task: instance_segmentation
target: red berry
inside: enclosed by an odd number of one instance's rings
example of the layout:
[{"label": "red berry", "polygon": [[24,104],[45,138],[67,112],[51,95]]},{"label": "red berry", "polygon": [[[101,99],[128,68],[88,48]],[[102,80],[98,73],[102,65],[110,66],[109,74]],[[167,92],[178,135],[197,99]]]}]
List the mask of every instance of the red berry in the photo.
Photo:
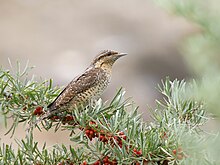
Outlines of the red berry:
[{"label": "red berry", "polygon": [[88,128],[85,132],[85,133],[88,137],[90,134],[90,130]]},{"label": "red berry", "polygon": [[119,131],[119,134],[120,136],[125,134],[124,133],[122,130],[120,133]]},{"label": "red berry", "polygon": [[54,121],[60,118],[58,117],[60,116],[53,116],[49,118],[53,121]]},{"label": "red berry", "polygon": [[38,111],[42,111],[43,108],[40,106],[38,106],[38,108],[37,106],[35,110]]},{"label": "red berry", "polygon": [[101,135],[102,134],[105,134],[105,131],[104,130],[100,130]]},{"label": "red berry", "polygon": [[96,133],[95,132],[94,137],[99,137],[98,133]]},{"label": "red berry", "polygon": [[100,161],[98,160],[94,163],[92,164],[94,165],[100,165]]},{"label": "red berry", "polygon": [[22,110],[24,111],[28,110],[27,109],[26,105],[25,108],[24,106]]},{"label": "red berry", "polygon": [[117,142],[118,139],[118,136],[114,136],[114,138]]},{"label": "red berry", "polygon": [[95,125],[97,123],[93,121],[90,121],[89,124],[91,125]]},{"label": "red berry", "polygon": [[103,141],[105,137],[102,135],[101,134],[99,138],[101,142],[102,141]]},{"label": "red berry", "polygon": [[176,150],[175,150],[172,151],[175,156],[177,152]]},{"label": "red berry", "polygon": [[103,142],[107,142],[108,140],[108,138],[106,137],[104,137]]},{"label": "red berry", "polygon": [[142,154],[142,150],[139,150],[140,154]]},{"label": "red berry", "polygon": [[68,121],[72,121],[73,120],[73,116],[66,116],[65,120]]},{"label": "red berry", "polygon": [[138,156],[142,155],[142,150],[139,150],[139,151],[135,148],[134,147],[133,152]]},{"label": "red berry", "polygon": [[162,139],[167,139],[168,137],[166,132],[164,132],[162,136]]},{"label": "red berry", "polygon": [[90,134],[88,137],[91,142],[93,137],[91,135]]},{"label": "red berry", "polygon": [[43,108],[39,106],[37,107],[36,108],[33,113],[34,115],[38,115],[38,116],[42,114],[43,112]]},{"label": "red berry", "polygon": [[108,163],[109,162],[108,158],[109,159],[107,155],[103,160],[104,163]]},{"label": "red berry", "polygon": [[143,153],[140,151],[138,151],[135,153],[139,156]]},{"label": "red berry", "polygon": [[90,130],[90,135],[93,135],[94,133],[94,131],[92,130]]},{"label": "red berry", "polygon": [[126,137],[128,136],[124,135],[121,137],[125,140],[128,138]]},{"label": "red berry", "polygon": [[114,159],[112,162],[112,165],[117,165],[117,163],[118,165],[117,160]]},{"label": "red berry", "polygon": [[83,161],[82,165],[87,165],[87,162],[85,161]]}]

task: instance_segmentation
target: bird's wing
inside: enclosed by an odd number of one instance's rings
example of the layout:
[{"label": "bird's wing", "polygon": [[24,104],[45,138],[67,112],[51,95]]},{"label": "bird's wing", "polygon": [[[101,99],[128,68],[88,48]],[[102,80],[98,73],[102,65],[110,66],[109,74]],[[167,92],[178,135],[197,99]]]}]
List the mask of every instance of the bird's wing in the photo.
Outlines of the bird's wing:
[{"label": "bird's wing", "polygon": [[91,68],[93,69],[86,70],[85,73],[84,73],[78,77],[77,77],[70,82],[67,86],[57,97],[49,106],[48,104],[48,108],[53,111],[63,105],[64,105],[70,101],[78,94],[83,92],[92,87],[98,83],[101,75],[103,75],[103,70],[99,68]]}]

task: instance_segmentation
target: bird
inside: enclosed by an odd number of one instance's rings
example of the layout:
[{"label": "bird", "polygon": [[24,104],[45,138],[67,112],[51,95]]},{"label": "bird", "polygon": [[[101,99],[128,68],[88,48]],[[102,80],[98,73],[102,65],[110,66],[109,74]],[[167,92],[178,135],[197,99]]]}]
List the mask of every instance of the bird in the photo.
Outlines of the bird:
[{"label": "bird", "polygon": [[91,100],[96,100],[101,97],[101,96],[104,91],[108,86],[110,82],[112,74],[112,68],[114,63],[120,58],[128,54],[126,53],[120,53],[116,51],[112,50],[103,50],[95,57],[87,69],[80,75],[74,78],[63,90],[54,100],[54,101],[47,106],[47,110],[46,113],[39,117],[39,119],[33,124],[35,125],[41,121],[47,118],[49,118],[55,114],[60,113],[65,111],[66,112],[71,113],[75,108],[84,105],[82,106],[87,106]]}]

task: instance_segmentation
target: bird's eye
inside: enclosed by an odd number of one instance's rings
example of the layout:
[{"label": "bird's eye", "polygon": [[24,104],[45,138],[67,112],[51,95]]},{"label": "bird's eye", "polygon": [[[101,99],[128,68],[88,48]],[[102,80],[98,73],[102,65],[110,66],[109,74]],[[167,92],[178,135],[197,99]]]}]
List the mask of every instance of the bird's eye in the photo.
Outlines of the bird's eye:
[{"label": "bird's eye", "polygon": [[100,66],[102,67],[105,62],[102,62]]}]

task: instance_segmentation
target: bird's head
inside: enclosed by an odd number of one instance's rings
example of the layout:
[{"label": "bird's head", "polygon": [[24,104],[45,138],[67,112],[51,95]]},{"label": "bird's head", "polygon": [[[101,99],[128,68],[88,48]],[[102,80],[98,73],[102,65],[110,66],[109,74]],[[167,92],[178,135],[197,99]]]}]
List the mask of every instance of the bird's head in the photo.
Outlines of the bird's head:
[{"label": "bird's head", "polygon": [[102,67],[100,68],[104,67],[104,68],[108,67],[112,67],[112,66],[116,60],[123,56],[128,55],[125,53],[120,53],[116,51],[110,50],[105,50],[103,51],[95,57],[95,58],[92,63],[93,66],[96,67]]}]

